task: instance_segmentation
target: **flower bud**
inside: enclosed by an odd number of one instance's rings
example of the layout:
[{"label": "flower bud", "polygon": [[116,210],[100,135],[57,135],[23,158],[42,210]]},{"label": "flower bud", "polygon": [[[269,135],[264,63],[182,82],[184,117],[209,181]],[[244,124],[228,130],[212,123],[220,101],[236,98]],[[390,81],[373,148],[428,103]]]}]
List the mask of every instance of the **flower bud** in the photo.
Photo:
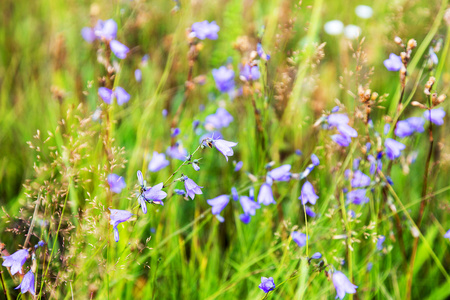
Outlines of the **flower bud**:
[{"label": "flower bud", "polygon": [[407,44],[407,50],[411,50],[417,47],[417,41],[414,39],[410,39]]},{"label": "flower bud", "polygon": [[397,36],[394,38],[394,42],[400,46],[404,47],[402,46],[404,46],[401,38]]}]

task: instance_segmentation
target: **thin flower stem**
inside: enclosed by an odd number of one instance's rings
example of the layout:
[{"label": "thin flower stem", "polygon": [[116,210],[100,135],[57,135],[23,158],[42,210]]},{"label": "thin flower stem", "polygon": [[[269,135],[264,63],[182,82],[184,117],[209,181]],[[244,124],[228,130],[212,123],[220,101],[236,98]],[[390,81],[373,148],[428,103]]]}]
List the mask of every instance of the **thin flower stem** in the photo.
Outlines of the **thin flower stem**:
[{"label": "thin flower stem", "polygon": [[309,237],[308,230],[308,224],[306,210],[306,206],[304,203],[303,207],[304,211],[305,223],[306,239],[306,256],[309,257],[308,246],[308,241]]},{"label": "thin flower stem", "polygon": [[28,233],[23,247],[26,248],[28,243],[29,243],[35,223],[37,214],[39,208],[40,202],[41,193],[39,191],[37,198],[33,215],[33,217]]},{"label": "thin flower stem", "polygon": [[203,144],[204,140],[202,140],[202,141],[198,147],[196,149],[189,157],[189,159],[186,159],[169,177],[164,183],[163,186],[163,188],[167,187],[167,184],[170,180],[183,166],[187,164],[201,147]]}]

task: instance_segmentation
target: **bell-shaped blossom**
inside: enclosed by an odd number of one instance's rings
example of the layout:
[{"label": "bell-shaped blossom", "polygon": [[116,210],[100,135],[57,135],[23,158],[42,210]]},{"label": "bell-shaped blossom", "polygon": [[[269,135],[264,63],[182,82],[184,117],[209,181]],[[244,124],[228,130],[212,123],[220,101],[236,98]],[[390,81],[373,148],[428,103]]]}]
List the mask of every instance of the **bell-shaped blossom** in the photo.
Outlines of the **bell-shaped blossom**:
[{"label": "bell-shaped blossom", "polygon": [[112,104],[113,99],[116,98],[117,100],[117,104],[121,106],[129,101],[131,97],[122,87],[118,86],[117,86],[114,91],[105,87],[101,87],[98,89],[98,93],[104,102],[108,104]]},{"label": "bell-shaped blossom", "polygon": [[231,190],[232,198],[234,201],[238,201],[239,200],[239,196],[236,188],[234,187],[232,187]]},{"label": "bell-shaped blossom", "polygon": [[365,187],[369,185],[370,185],[371,181],[370,177],[358,170],[354,172],[351,182],[352,187]]},{"label": "bell-shaped blossom", "polygon": [[215,81],[216,85],[220,92],[226,93],[231,92],[234,88],[235,84],[234,79],[235,74],[233,70],[228,68],[224,66],[222,66],[218,69],[213,69],[212,72],[213,77]]},{"label": "bell-shaped blossom", "polygon": [[340,134],[334,134],[336,135],[332,135],[331,138],[334,142],[343,147],[348,147],[351,141],[351,138],[347,136]]},{"label": "bell-shaped blossom", "polygon": [[184,181],[185,189],[188,196],[193,200],[195,196],[195,194],[202,194],[201,188],[204,188],[199,186],[194,182],[194,181],[186,176],[183,176],[182,181]]},{"label": "bell-shaped blossom", "polygon": [[312,208],[308,206],[305,206],[305,211],[307,215],[313,218],[316,217],[316,214]]},{"label": "bell-shaped blossom", "polygon": [[208,39],[212,40],[216,40],[218,37],[218,32],[221,28],[216,24],[215,20],[210,23],[206,20],[205,21],[199,22],[194,23],[191,27],[191,31],[195,37],[196,37],[201,40]]},{"label": "bell-shaped blossom", "polygon": [[101,87],[98,89],[98,93],[99,95],[105,103],[110,104],[111,104],[114,98],[114,93],[112,90],[105,87]]},{"label": "bell-shaped blossom", "polygon": [[212,199],[207,200],[207,202],[211,207],[212,205],[212,211],[211,211],[213,215],[220,215],[220,214],[224,208],[228,205],[230,198],[228,195],[221,195],[217,197]]},{"label": "bell-shaped blossom", "polygon": [[428,110],[423,113],[424,118],[436,125],[443,125],[444,121],[443,119],[446,114],[446,112],[441,108],[438,108],[434,109]]},{"label": "bell-shaped blossom", "polygon": [[334,113],[335,114],[330,114],[327,118],[328,124],[331,126],[336,126],[336,127],[341,124],[347,124],[349,123],[349,119],[347,115],[346,114],[342,114]]},{"label": "bell-shaped blossom", "polygon": [[83,38],[86,42],[91,43],[95,41],[96,39],[97,38],[93,29],[89,27],[85,27],[81,29],[81,34]]},{"label": "bell-shaped blossom", "polygon": [[320,259],[322,256],[323,255],[319,252],[314,253],[311,257],[311,259]]},{"label": "bell-shaped blossom", "polygon": [[109,182],[111,192],[116,193],[120,193],[122,189],[126,187],[126,185],[125,181],[123,177],[113,173],[114,174],[109,174],[107,178],[108,184]]},{"label": "bell-shaped blossom", "polygon": [[21,270],[23,265],[26,261],[28,257],[28,253],[29,253],[28,249],[21,249],[8,256],[3,256],[4,261],[1,265],[5,267],[10,267],[10,271],[12,275],[15,275],[18,271],[22,274]]},{"label": "bell-shaped blossom", "polygon": [[233,121],[233,117],[226,109],[219,107],[214,114],[212,114],[206,117],[205,122],[205,126],[209,131],[209,127],[211,130],[224,128],[229,126],[229,124]]},{"label": "bell-shaped blossom", "polygon": [[393,53],[391,53],[389,57],[390,58],[383,61],[384,65],[387,69],[389,71],[398,71],[402,68],[403,64],[401,57]]},{"label": "bell-shaped blossom", "polygon": [[306,245],[307,237],[307,235],[298,231],[294,231],[291,233],[291,237],[294,242],[300,247],[302,247]]},{"label": "bell-shaped blossom", "polygon": [[135,78],[137,82],[141,82],[142,78],[142,73],[141,69],[136,69],[134,73]]},{"label": "bell-shaped blossom", "polygon": [[405,120],[403,120],[398,122],[394,132],[397,137],[403,138],[409,136],[415,132],[423,132],[424,130],[424,119],[419,117],[412,117]]},{"label": "bell-shaped blossom", "polygon": [[401,151],[405,149],[406,146],[403,144],[395,140],[390,138],[386,138],[385,142],[386,154],[388,158],[388,159],[393,160],[397,158],[401,155]]},{"label": "bell-shaped blossom", "polygon": [[118,242],[119,240],[119,234],[117,226],[121,223],[129,220],[133,214],[125,210],[109,209],[111,213],[110,216],[110,224],[113,226],[114,236],[115,241]]},{"label": "bell-shaped blossom", "polygon": [[275,286],[273,277],[268,278],[264,277],[261,277],[261,283],[258,287],[266,293],[267,293],[275,289]]},{"label": "bell-shaped blossom", "polygon": [[291,167],[291,165],[287,164],[285,165],[284,165],[274,169],[267,173],[267,176],[276,181],[289,181],[292,175],[290,171]]},{"label": "bell-shaped blossom", "polygon": [[253,216],[256,212],[256,210],[260,208],[260,204],[259,204],[253,200],[249,197],[245,196],[241,196],[239,199],[239,201],[243,209],[245,215]]},{"label": "bell-shaped blossom", "polygon": [[311,154],[311,161],[314,166],[318,166],[320,164],[320,160],[319,159],[315,154]]},{"label": "bell-shaped blossom", "polygon": [[25,274],[20,284],[14,289],[18,289],[20,288],[21,293],[24,294],[27,292],[29,292],[33,295],[35,295],[35,278],[33,273],[31,270]]},{"label": "bell-shaped blossom", "polygon": [[356,292],[356,290],[357,286],[351,283],[349,279],[341,272],[339,271],[335,271],[332,275],[332,280],[337,294],[336,298],[344,299],[346,293],[351,294],[357,293]]},{"label": "bell-shaped blossom", "polygon": [[240,73],[240,78],[247,81],[256,80],[257,80],[260,78],[260,74],[259,69],[257,65],[252,66],[248,65],[245,65],[241,68]]},{"label": "bell-shaped blossom", "polygon": [[186,160],[188,153],[186,149],[185,149],[180,145],[175,145],[173,146],[169,146],[166,151],[166,154],[171,157],[182,161]]},{"label": "bell-shaped blossom", "polygon": [[264,50],[261,44],[259,42],[257,45],[257,52],[261,59],[265,61],[271,60],[270,59],[270,55],[267,54]]},{"label": "bell-shaped blossom", "polygon": [[382,235],[378,238],[377,242],[376,247],[378,251],[381,251],[383,248],[383,244],[385,240],[385,236]]},{"label": "bell-shaped blossom", "polygon": [[302,185],[301,196],[298,198],[301,199],[302,206],[309,202],[310,203],[314,206],[316,202],[319,197],[316,194],[313,186],[312,185],[309,181],[307,181]]},{"label": "bell-shaped blossom", "polygon": [[242,213],[239,217],[241,221],[245,224],[248,224],[251,220],[251,216],[249,215],[243,214]]},{"label": "bell-shaped blossom", "polygon": [[369,202],[369,198],[366,195],[366,189],[355,189],[357,190],[353,190],[347,193],[347,203],[351,203],[359,205],[365,204],[365,203]]},{"label": "bell-shaped blossom", "polygon": [[118,86],[115,89],[115,96],[117,100],[117,104],[120,106],[126,103],[130,100],[131,97],[122,87]]},{"label": "bell-shaped blossom", "polygon": [[267,206],[271,204],[276,204],[275,200],[274,199],[271,186],[267,183],[265,183],[261,185],[260,190],[258,196],[258,202],[259,204],[263,204]]},{"label": "bell-shaped blossom", "polygon": [[242,161],[238,161],[240,162],[236,163],[234,171],[235,172],[239,171],[242,167],[243,166],[243,162]]},{"label": "bell-shaped blossom", "polygon": [[146,201],[156,204],[163,205],[164,205],[162,201],[162,200],[166,198],[167,194],[166,192],[162,191],[163,186],[163,182],[158,184],[150,188],[148,188],[144,191],[143,195]]},{"label": "bell-shaped blossom", "polygon": [[159,153],[156,151],[154,151],[153,154],[151,161],[149,162],[148,169],[151,172],[156,172],[168,166],[170,163],[166,158],[165,154],[163,153]]},{"label": "bell-shaped blossom", "polygon": [[118,28],[117,23],[112,19],[110,19],[105,21],[99,20],[99,21],[94,29],[95,35],[99,38],[109,40],[115,39],[117,34],[117,30]]},{"label": "bell-shaped blossom", "polygon": [[237,144],[238,143],[228,141],[221,139],[214,139],[213,138],[212,143],[220,153],[222,153],[225,157],[228,162],[228,156],[232,156],[234,153],[232,147],[236,146]]},{"label": "bell-shaped blossom", "polygon": [[357,131],[347,124],[339,124],[337,127],[338,131],[343,135],[349,137],[357,137],[358,135]]},{"label": "bell-shaped blossom", "polygon": [[116,40],[112,40],[110,43],[111,51],[120,59],[125,59],[130,49],[128,47]]}]

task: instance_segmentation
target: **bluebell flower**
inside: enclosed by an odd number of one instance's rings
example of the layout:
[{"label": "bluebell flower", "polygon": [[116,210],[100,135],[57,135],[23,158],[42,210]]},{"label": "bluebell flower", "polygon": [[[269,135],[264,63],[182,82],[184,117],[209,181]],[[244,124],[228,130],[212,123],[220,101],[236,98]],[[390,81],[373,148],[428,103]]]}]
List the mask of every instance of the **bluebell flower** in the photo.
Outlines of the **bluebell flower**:
[{"label": "bluebell flower", "polygon": [[430,61],[435,65],[437,65],[439,61],[439,60],[435,52],[434,51],[433,47],[429,47],[429,51]]},{"label": "bluebell flower", "polygon": [[210,115],[206,117],[205,122],[205,126],[208,130],[209,127],[211,130],[224,128],[229,126],[229,125],[233,120],[233,116],[225,109],[221,107],[217,109],[215,113]]},{"label": "bluebell flower", "polygon": [[218,37],[218,32],[221,28],[216,24],[215,20],[210,23],[206,20],[201,22],[197,22],[192,25],[191,30],[194,36],[201,40],[208,39],[212,40],[216,40]]},{"label": "bluebell flower", "polygon": [[377,242],[376,247],[378,251],[381,251],[383,248],[383,244],[385,240],[385,236],[382,235],[378,238]]},{"label": "bluebell flower", "polygon": [[139,69],[135,69],[134,75],[137,82],[141,82],[142,78],[142,71],[138,68]]},{"label": "bluebell flower", "polygon": [[424,118],[430,121],[436,125],[443,125],[444,121],[443,119],[446,114],[446,112],[441,108],[438,108],[434,109],[428,110],[423,113]]},{"label": "bluebell flower", "polygon": [[199,186],[194,182],[194,181],[186,176],[182,176],[182,181],[184,181],[185,189],[188,196],[193,200],[195,196],[195,194],[202,194],[201,188],[204,188]]},{"label": "bluebell flower", "polygon": [[228,141],[221,139],[212,139],[211,141],[218,151],[224,155],[227,161],[228,161],[228,156],[232,156],[234,153],[231,147],[233,147],[237,145],[237,143]]},{"label": "bluebell flower", "polygon": [[371,143],[369,142],[367,142],[365,146],[366,146],[366,152],[369,152],[371,148]]},{"label": "bluebell flower", "polygon": [[253,66],[247,65],[245,65],[241,68],[240,73],[240,78],[245,80],[246,81],[257,80],[260,78],[260,74],[259,69],[257,65]]},{"label": "bluebell flower", "polygon": [[424,132],[424,119],[420,117],[411,117],[407,119],[406,120],[410,126],[415,132],[419,132],[420,133]]},{"label": "bluebell flower", "polygon": [[367,272],[370,272],[373,267],[373,263],[371,262],[368,263],[366,268]]},{"label": "bluebell flower", "polygon": [[354,219],[355,217],[356,219],[356,213],[352,210],[348,210],[347,213],[349,217]]},{"label": "bluebell flower", "polygon": [[409,136],[414,133],[414,128],[412,128],[408,122],[409,121],[403,120],[397,123],[396,127],[394,132],[397,137],[403,138]]},{"label": "bluebell flower", "polygon": [[101,87],[98,89],[98,93],[99,95],[105,103],[110,104],[111,104],[114,98],[114,95],[112,90],[105,87]]},{"label": "bluebell flower", "polygon": [[315,191],[312,185],[309,181],[305,181],[305,182],[302,187],[301,192],[301,196],[297,199],[301,199],[301,201],[302,205],[306,205],[308,202],[314,205],[319,197],[315,194]]},{"label": "bluebell flower", "polygon": [[233,70],[228,68],[224,66],[222,66],[218,69],[213,69],[212,72],[216,85],[216,86],[220,92],[225,93],[231,92],[234,88],[235,84],[234,79],[235,74]]},{"label": "bluebell flower", "polygon": [[263,183],[260,188],[260,190],[258,196],[258,202],[259,204],[263,204],[267,206],[271,204],[276,204],[275,200],[274,200],[271,186],[267,183]]},{"label": "bluebell flower", "polygon": [[183,161],[185,160],[188,154],[187,150],[185,149],[180,145],[175,145],[173,146],[169,146],[166,151],[166,154],[171,157],[175,159],[177,159]]},{"label": "bluebell flower", "polygon": [[388,123],[387,122],[384,126],[384,133],[383,131],[384,135],[387,135],[389,132],[391,125]]},{"label": "bluebell flower", "polygon": [[212,199],[207,200],[207,202],[211,207],[212,205],[212,211],[211,211],[213,215],[220,215],[220,214],[224,208],[228,205],[229,201],[230,200],[228,195],[221,195],[217,197]]},{"label": "bluebell flower", "polygon": [[14,289],[18,289],[20,288],[21,293],[24,294],[27,292],[29,292],[33,295],[35,295],[35,278],[33,273],[31,270],[25,274],[20,284]]},{"label": "bluebell flower", "polygon": [[129,220],[133,214],[125,210],[109,209],[111,213],[110,216],[110,224],[113,226],[114,236],[115,241],[118,242],[119,240],[119,233],[117,227],[119,223],[125,222]]},{"label": "bluebell flower", "polygon": [[333,113],[337,113],[339,111],[340,107],[338,106],[334,106],[336,107],[332,107],[334,108],[330,111]]},{"label": "bluebell flower", "polygon": [[15,275],[19,271],[21,275],[22,273],[21,269],[23,265],[26,261],[28,257],[28,253],[29,253],[28,249],[21,249],[8,256],[3,256],[4,261],[1,265],[5,267],[10,267],[10,269],[11,275]]},{"label": "bluebell flower", "polygon": [[299,174],[299,178],[300,180],[305,178],[311,173],[314,168],[314,166],[315,165],[311,164],[309,165],[308,165],[304,171]]},{"label": "bluebell flower", "polygon": [[257,209],[260,209],[260,204],[257,203],[249,197],[245,196],[241,196],[239,199],[239,201],[241,205],[245,215],[252,216],[254,216],[256,212]]},{"label": "bluebell flower", "polygon": [[125,59],[130,49],[128,47],[116,40],[112,40],[110,43],[111,51],[120,59]]},{"label": "bluebell flower", "polygon": [[355,189],[357,190],[353,190],[347,193],[347,203],[351,203],[359,205],[365,204],[365,203],[369,202],[369,198],[367,197],[366,196],[366,189]]},{"label": "bluebell flower", "polygon": [[314,154],[312,154],[311,157],[311,161],[314,166],[318,166],[320,163],[320,161],[318,157]]},{"label": "bluebell flower", "polygon": [[109,174],[107,178],[108,184],[109,182],[111,192],[116,193],[120,193],[122,189],[126,187],[126,184],[124,178],[118,175],[113,173],[114,174]]},{"label": "bluebell flower", "polygon": [[238,201],[239,200],[239,196],[236,188],[234,187],[232,187],[231,191],[232,197],[234,201]]},{"label": "bluebell flower", "polygon": [[146,201],[152,203],[161,205],[165,204],[161,201],[166,198],[167,194],[166,192],[162,191],[163,186],[163,182],[158,184],[150,188],[147,188],[143,193],[143,195]]},{"label": "bluebell flower", "polygon": [[163,153],[159,153],[156,151],[154,151],[151,159],[148,165],[148,170],[151,172],[156,172],[168,166],[170,163],[166,158],[165,154]]},{"label": "bluebell flower", "polygon": [[121,106],[122,105],[130,100],[131,96],[121,87],[117,86],[114,91],[105,87],[101,87],[98,89],[98,93],[104,102],[108,104],[112,104],[113,99],[116,98],[117,100],[117,104]]},{"label": "bluebell flower", "polygon": [[405,145],[395,140],[390,138],[386,138],[385,142],[386,152],[388,159],[393,160],[397,158],[401,155],[401,151],[405,149]]},{"label": "bluebell flower", "polygon": [[291,233],[291,237],[294,242],[300,247],[302,247],[306,245],[307,238],[306,234],[302,233],[298,231],[294,231]]},{"label": "bluebell flower", "polygon": [[45,243],[45,242],[41,240],[41,242],[40,240],[36,246],[35,244],[35,248],[44,247]]},{"label": "bluebell flower", "polygon": [[295,152],[295,154],[299,156],[303,155],[302,151],[300,149],[296,149]]},{"label": "bluebell flower", "polygon": [[184,196],[186,195],[186,192],[183,190],[178,189],[174,189],[174,191],[177,195]]},{"label": "bluebell flower", "polygon": [[332,279],[337,295],[336,299],[337,298],[343,299],[344,298],[346,293],[351,294],[357,293],[356,292],[356,290],[357,286],[351,283],[349,279],[341,272],[339,271],[335,271],[332,275]]},{"label": "bluebell flower", "polygon": [[234,171],[235,172],[239,171],[242,167],[243,166],[243,162],[242,161],[238,161],[240,162],[236,163]]},{"label": "bluebell flower", "polygon": [[272,170],[267,173],[267,176],[276,181],[289,181],[292,175],[290,171],[292,165],[286,164]]},{"label": "bluebell flower", "polygon": [[450,229],[444,234],[444,238],[446,238],[450,239]]},{"label": "bluebell flower", "polygon": [[368,160],[371,164],[370,165],[370,169],[369,171],[372,176],[375,173],[376,169],[376,160],[374,156],[370,155],[369,154],[367,158]]},{"label": "bluebell flower", "polygon": [[323,255],[319,252],[314,253],[311,257],[311,259],[320,259],[322,256]]},{"label": "bluebell flower", "polygon": [[248,224],[251,220],[251,216],[249,215],[243,214],[242,213],[239,217],[241,221],[245,224]]},{"label": "bluebell flower", "polygon": [[81,34],[83,38],[86,42],[91,43],[95,41],[96,39],[97,38],[93,29],[89,27],[85,27],[81,29]]},{"label": "bluebell flower", "polygon": [[94,29],[94,33],[98,38],[107,40],[111,40],[116,38],[117,32],[118,27],[116,22],[112,19],[109,19],[105,21],[99,20],[97,24]]},{"label": "bluebell flower", "polygon": [[398,71],[402,68],[403,64],[401,57],[393,53],[391,53],[389,57],[390,58],[383,61],[384,65],[387,69],[389,71]]},{"label": "bluebell flower", "polygon": [[305,211],[307,215],[313,218],[316,217],[316,213],[313,210],[313,209],[308,206],[305,206]]},{"label": "bluebell flower", "polygon": [[266,61],[270,60],[270,55],[266,54],[266,53],[263,48],[261,44],[259,42],[257,45],[257,52],[261,59],[265,60]]},{"label": "bluebell flower", "polygon": [[349,119],[347,115],[345,114],[340,114],[334,113],[336,114],[330,114],[327,118],[328,123],[330,126],[334,126],[336,127],[341,124],[347,124],[349,123]]},{"label": "bluebell flower", "polygon": [[386,176],[386,179],[388,183],[392,186],[394,183],[390,176]]},{"label": "bluebell flower", "polygon": [[351,170],[350,169],[346,169],[344,172],[344,176],[347,180],[351,175]]},{"label": "bluebell flower", "polygon": [[351,138],[347,136],[340,134],[334,134],[336,135],[332,135],[331,138],[334,142],[343,147],[348,147],[351,141]]},{"label": "bluebell flower", "polygon": [[261,283],[258,287],[266,293],[270,292],[270,291],[274,290],[275,286],[273,277],[268,278],[264,277],[261,277]]},{"label": "bluebell flower", "polygon": [[172,128],[171,131],[171,137],[175,137],[180,134],[181,130],[178,128]]},{"label": "bluebell flower", "polygon": [[195,171],[199,171],[200,170],[199,161],[200,160],[195,159],[191,164]]},{"label": "bluebell flower", "polygon": [[370,177],[358,170],[354,172],[353,177],[351,181],[351,186],[355,188],[356,187],[365,187],[369,185],[370,185],[371,181]]},{"label": "bluebell flower", "polygon": [[357,131],[347,124],[340,124],[337,126],[337,130],[343,135],[349,137],[357,137],[358,135]]},{"label": "bluebell flower", "polygon": [[352,166],[353,170],[357,170],[359,167],[361,159],[360,158],[356,158],[353,160],[353,164]]}]

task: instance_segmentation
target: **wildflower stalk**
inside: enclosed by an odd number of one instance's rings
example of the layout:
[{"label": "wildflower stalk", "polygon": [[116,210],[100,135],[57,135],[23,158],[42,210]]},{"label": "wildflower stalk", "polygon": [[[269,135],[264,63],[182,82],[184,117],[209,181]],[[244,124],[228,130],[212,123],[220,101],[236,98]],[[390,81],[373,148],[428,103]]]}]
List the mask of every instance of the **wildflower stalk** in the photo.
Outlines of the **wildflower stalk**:
[{"label": "wildflower stalk", "polygon": [[[263,151],[263,154],[266,155],[266,144],[263,126],[262,124],[262,120],[261,113],[257,106],[254,94],[252,88],[251,99],[251,100],[254,112],[256,124],[256,136],[259,141],[260,141],[261,147]],[[253,84],[251,84],[251,89],[253,86]]]},{"label": "wildflower stalk", "polygon": [[187,159],[174,171],[164,183],[163,186],[163,188],[167,187],[167,184],[170,180],[181,168],[187,164],[201,147],[204,144],[202,143],[206,140],[202,140],[202,142],[200,144],[193,153],[189,155],[188,159]]},{"label": "wildflower stalk", "polygon": [[3,291],[7,300],[10,300],[11,298],[9,294],[9,290],[8,290],[3,276],[4,272],[0,272],[0,278],[2,285]]},{"label": "wildflower stalk", "polygon": [[309,257],[308,248],[308,241],[309,237],[308,230],[308,224],[306,210],[306,205],[304,204],[303,206],[305,221],[306,240],[306,256]]},{"label": "wildflower stalk", "polygon": [[27,236],[23,247],[26,248],[27,244],[28,244],[34,227],[38,210],[39,209],[41,193],[39,191],[36,202],[32,220]]}]

